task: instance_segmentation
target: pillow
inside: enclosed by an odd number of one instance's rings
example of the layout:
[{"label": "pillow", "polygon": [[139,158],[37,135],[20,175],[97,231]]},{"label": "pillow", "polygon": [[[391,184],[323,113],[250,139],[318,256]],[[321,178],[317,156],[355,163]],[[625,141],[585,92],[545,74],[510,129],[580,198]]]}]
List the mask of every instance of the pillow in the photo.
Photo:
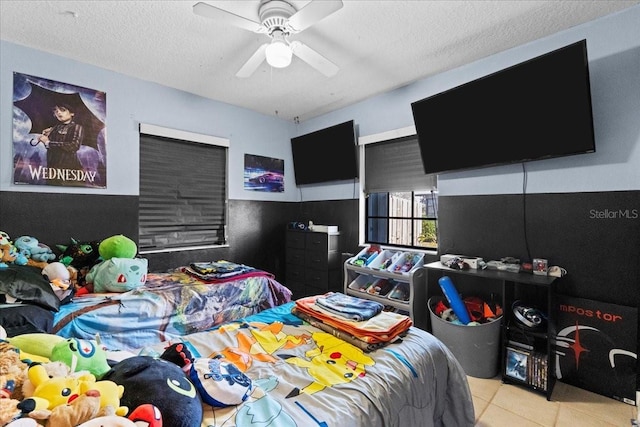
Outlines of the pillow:
[{"label": "pillow", "polygon": [[11,264],[6,267],[0,269],[0,295],[5,294],[19,301],[36,305],[57,312],[60,306],[60,300],[54,292],[49,282],[41,273],[41,269],[33,266],[25,265],[17,265]]},{"label": "pillow", "polygon": [[245,401],[253,390],[253,382],[232,363],[215,358],[196,358],[191,365],[189,373],[189,378],[197,389],[202,400],[209,405],[217,407],[225,407],[238,405]]}]

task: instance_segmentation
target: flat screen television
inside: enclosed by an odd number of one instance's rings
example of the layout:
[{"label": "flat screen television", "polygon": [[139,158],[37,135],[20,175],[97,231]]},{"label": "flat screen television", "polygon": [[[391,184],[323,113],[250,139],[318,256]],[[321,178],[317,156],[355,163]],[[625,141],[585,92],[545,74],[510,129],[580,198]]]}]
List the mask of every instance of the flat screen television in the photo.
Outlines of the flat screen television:
[{"label": "flat screen television", "polygon": [[559,157],[595,151],[595,147],[586,39],[443,92],[412,103],[412,111],[425,172],[429,174]]},{"label": "flat screen television", "polygon": [[295,179],[297,185],[316,184],[344,180],[351,180],[358,177],[357,146],[354,120],[346,122],[300,136],[292,138],[291,142]]}]

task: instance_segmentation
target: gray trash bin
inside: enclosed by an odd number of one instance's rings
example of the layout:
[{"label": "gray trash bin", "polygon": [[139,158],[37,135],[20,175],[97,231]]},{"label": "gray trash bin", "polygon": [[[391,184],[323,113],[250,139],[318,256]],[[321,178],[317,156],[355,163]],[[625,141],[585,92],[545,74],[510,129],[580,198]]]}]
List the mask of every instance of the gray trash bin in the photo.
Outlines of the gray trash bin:
[{"label": "gray trash bin", "polygon": [[475,326],[459,325],[446,321],[435,314],[433,309],[438,302],[445,299],[442,297],[431,297],[428,302],[432,330],[432,334],[445,344],[455,356],[467,375],[479,378],[494,378],[499,372],[501,326],[502,316],[493,321]]}]

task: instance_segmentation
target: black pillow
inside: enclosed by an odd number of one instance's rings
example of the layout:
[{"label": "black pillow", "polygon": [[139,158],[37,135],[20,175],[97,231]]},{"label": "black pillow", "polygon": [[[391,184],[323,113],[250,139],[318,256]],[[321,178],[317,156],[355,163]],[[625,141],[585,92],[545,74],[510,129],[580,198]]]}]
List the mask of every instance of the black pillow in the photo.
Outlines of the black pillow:
[{"label": "black pillow", "polygon": [[58,312],[60,305],[60,301],[58,297],[54,292],[48,280],[41,273],[42,270],[37,267],[11,264],[6,267],[0,267],[0,294],[6,294],[22,302],[37,305],[50,310]]}]

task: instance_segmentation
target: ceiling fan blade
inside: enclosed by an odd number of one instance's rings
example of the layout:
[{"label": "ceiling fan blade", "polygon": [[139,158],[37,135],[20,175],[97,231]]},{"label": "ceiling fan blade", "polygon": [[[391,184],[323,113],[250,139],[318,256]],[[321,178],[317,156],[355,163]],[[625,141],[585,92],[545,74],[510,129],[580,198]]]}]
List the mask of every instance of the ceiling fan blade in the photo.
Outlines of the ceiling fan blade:
[{"label": "ceiling fan blade", "polygon": [[253,74],[266,58],[265,54],[266,48],[269,44],[265,43],[259,47],[256,51],[249,59],[241,68],[235,75],[240,78],[245,78],[249,77]]},{"label": "ceiling fan blade", "polygon": [[339,70],[338,66],[327,59],[314,50],[299,41],[294,41],[290,43],[293,54],[326,76],[331,77],[335,75]]},{"label": "ceiling fan blade", "polygon": [[235,14],[230,12],[202,2],[198,2],[193,7],[193,12],[196,14],[207,18],[216,19],[243,29],[254,32],[259,33],[265,32],[266,30],[260,23],[244,17]]},{"label": "ceiling fan blade", "polygon": [[305,6],[290,17],[288,21],[289,26],[296,32],[300,32],[331,14],[342,8],[343,4],[341,0],[312,0]]}]

